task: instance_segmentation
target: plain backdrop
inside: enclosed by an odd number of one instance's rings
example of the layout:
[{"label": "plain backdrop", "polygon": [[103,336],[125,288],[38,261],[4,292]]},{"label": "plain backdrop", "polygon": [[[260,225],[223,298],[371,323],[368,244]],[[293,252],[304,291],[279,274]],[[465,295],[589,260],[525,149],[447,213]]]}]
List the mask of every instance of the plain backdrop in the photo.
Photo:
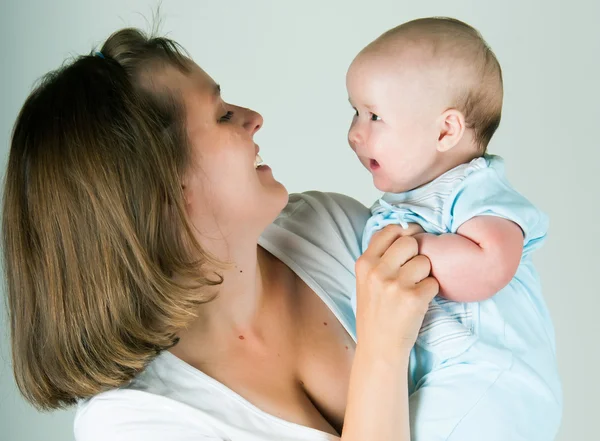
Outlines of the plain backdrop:
[{"label": "plain backdrop", "polygon": [[[379,194],[349,148],[345,139],[352,114],[345,88],[345,72],[356,52],[384,31],[407,20],[427,16],[453,16],[478,27],[495,52],[504,70],[505,100],[502,125],[489,150],[505,157],[510,182],[551,216],[550,240],[535,256],[556,330],[559,363],[564,385],[565,410],[558,441],[600,440],[597,422],[599,388],[596,370],[599,363],[598,280],[600,265],[597,225],[599,214],[600,145],[597,140],[600,123],[600,32],[596,21],[600,15],[600,4],[597,0],[409,1],[247,0],[207,1],[163,0],[161,11],[163,33],[179,41],[202,67],[221,84],[225,100],[261,111],[266,123],[257,136],[262,156],[291,192],[313,189],[346,193],[369,205]],[[36,80],[74,55],[88,52],[115,30],[131,25],[149,29],[157,1],[90,0],[0,0],[0,156],[3,175],[13,122]],[[71,441],[73,410],[43,414],[37,412],[20,398],[12,377],[6,313],[3,302],[0,318],[0,440],[20,440]]]}]

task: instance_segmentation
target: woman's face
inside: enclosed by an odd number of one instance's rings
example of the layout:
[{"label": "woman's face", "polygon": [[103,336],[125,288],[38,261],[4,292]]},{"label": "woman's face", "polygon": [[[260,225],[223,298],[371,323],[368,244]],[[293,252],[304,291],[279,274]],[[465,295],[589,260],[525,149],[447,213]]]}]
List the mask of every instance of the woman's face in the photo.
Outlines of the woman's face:
[{"label": "woman's face", "polygon": [[225,237],[230,244],[242,239],[257,239],[264,229],[275,219],[287,202],[288,194],[283,185],[274,179],[271,169],[267,166],[256,166],[259,148],[254,141],[254,135],[263,125],[262,116],[254,111],[227,103],[222,100],[218,84],[197,65],[193,63],[191,73],[170,72],[168,81],[171,88],[175,87],[180,94],[185,107],[187,133],[191,148],[191,160],[183,183],[188,213],[199,234],[198,240],[205,245],[207,240],[221,240]]}]

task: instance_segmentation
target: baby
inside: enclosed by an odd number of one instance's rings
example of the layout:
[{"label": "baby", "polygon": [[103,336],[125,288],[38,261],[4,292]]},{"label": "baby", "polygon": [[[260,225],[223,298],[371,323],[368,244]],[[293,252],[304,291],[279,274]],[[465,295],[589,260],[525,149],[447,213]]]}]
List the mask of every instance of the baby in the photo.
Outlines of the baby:
[{"label": "baby", "polygon": [[418,241],[419,251],[431,260],[432,274],[440,283],[440,295],[434,299],[426,316],[413,353],[411,371],[411,411],[413,415],[413,437],[420,440],[473,439],[473,434],[461,433],[462,410],[481,421],[481,440],[552,440],[561,416],[561,391],[556,367],[554,333],[530,254],[544,243],[548,226],[547,217],[510,186],[505,176],[502,158],[485,154],[488,145],[501,120],[503,85],[500,64],[477,30],[460,21],[446,18],[430,18],[411,21],[389,31],[363,49],[350,66],[347,76],[349,99],[355,113],[348,136],[349,143],[364,166],[371,172],[375,186],[386,194],[374,205],[363,235],[363,251],[375,232],[392,223],[404,226],[404,235],[411,235]]}]

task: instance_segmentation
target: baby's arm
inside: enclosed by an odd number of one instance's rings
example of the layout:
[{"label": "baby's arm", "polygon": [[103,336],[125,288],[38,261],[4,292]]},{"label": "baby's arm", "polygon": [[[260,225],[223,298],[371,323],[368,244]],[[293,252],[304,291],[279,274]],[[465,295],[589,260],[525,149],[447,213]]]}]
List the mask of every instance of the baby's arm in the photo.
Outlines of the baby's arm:
[{"label": "baby's arm", "polygon": [[515,275],[523,253],[523,232],[519,226],[512,221],[495,216],[478,216],[467,221],[459,227],[456,234],[447,234],[437,235],[422,233],[414,235],[419,244],[419,253],[428,257],[432,266],[432,274],[440,283],[440,295],[450,300],[461,302],[481,301],[491,297],[507,285]]}]

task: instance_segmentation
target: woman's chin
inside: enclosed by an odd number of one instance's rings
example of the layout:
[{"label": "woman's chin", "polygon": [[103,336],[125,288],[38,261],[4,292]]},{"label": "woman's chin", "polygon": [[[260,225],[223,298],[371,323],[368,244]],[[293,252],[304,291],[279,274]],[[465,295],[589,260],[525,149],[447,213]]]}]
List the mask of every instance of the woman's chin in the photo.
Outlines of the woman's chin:
[{"label": "woman's chin", "polygon": [[274,179],[267,185],[263,184],[263,193],[258,204],[257,209],[260,210],[260,216],[268,220],[268,224],[272,223],[286,206],[289,198],[289,193],[283,184]]},{"label": "woman's chin", "polygon": [[281,211],[285,208],[288,202],[289,198],[289,193],[287,189],[283,184],[278,181],[274,181],[273,190],[272,188],[273,194],[273,198],[277,200],[277,202],[273,204],[277,206],[277,212],[276,216],[278,216]]}]

